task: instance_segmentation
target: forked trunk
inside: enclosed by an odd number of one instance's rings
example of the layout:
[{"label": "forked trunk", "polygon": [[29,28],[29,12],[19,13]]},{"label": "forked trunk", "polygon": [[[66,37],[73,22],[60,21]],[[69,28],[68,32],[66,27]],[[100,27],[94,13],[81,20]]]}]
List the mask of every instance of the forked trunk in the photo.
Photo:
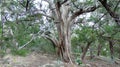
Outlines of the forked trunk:
[{"label": "forked trunk", "polygon": [[[72,64],[71,55],[70,57],[71,53],[71,32],[70,30],[72,29],[70,29],[72,25],[73,25],[75,21],[74,21],[76,17],[84,13],[91,12],[95,11],[99,6],[96,7],[96,6],[91,7],[87,9],[83,9],[75,10],[76,11],[71,14],[71,1],[69,0],[63,0],[65,1],[61,3],[61,2],[60,0],[58,1],[54,4],[55,8],[54,10],[52,7],[53,6],[50,6],[52,10],[52,15],[55,22],[54,22],[57,28],[58,36],[58,41],[56,37],[56,39],[48,38],[49,39],[54,42],[55,46],[59,49],[57,49],[57,53],[64,61],[68,63],[71,62]],[[46,1],[51,5],[53,5],[53,3],[48,0]]]}]

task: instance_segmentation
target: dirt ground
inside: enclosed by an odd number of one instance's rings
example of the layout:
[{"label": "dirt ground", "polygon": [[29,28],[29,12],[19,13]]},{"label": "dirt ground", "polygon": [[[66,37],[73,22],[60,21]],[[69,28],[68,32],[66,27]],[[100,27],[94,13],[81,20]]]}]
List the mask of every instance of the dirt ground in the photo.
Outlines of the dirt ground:
[{"label": "dirt ground", "polygon": [[[9,54],[5,56],[5,57],[0,59],[0,67],[64,67],[64,63],[56,58],[55,56],[51,56],[47,54],[40,54],[42,53],[39,54],[34,52],[29,55],[25,57],[17,56],[13,56]],[[120,60],[119,59],[114,62],[109,59],[102,57],[96,57],[92,60],[88,60],[88,59],[84,61],[84,64],[82,64],[79,66],[77,67],[120,67]]]},{"label": "dirt ground", "polygon": [[57,60],[58,59],[54,56],[51,56],[47,54],[40,54],[42,53],[39,54],[34,52],[29,55],[25,57],[18,56],[14,56],[9,54],[4,57],[5,58],[0,59],[0,67],[58,67],[62,66],[63,63],[61,61]]},{"label": "dirt ground", "polygon": [[84,64],[87,65],[83,67],[120,67],[120,59],[112,60],[110,58],[102,57],[95,57],[91,60],[88,60],[88,59],[84,61]]}]

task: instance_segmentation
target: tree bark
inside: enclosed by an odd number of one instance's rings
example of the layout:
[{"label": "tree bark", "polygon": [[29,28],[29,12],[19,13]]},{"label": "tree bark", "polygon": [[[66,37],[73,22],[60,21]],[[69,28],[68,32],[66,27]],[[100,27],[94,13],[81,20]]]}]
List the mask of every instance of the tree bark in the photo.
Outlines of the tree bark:
[{"label": "tree bark", "polygon": [[[59,54],[65,62],[67,62],[71,61],[70,55],[71,51],[71,36],[70,27],[69,26],[71,25],[68,24],[64,25],[66,24],[62,25],[62,23],[60,27],[61,27],[61,30],[59,30],[59,36],[60,34],[59,39],[60,37],[59,42],[59,47],[60,51]],[[67,23],[67,22],[66,21],[66,23]]]},{"label": "tree bark", "polygon": [[[71,28],[71,23],[70,25],[71,21],[68,21],[68,17],[67,19],[69,10],[68,9],[69,7],[64,5],[63,3],[63,6],[58,3],[60,2],[57,2],[56,5],[56,12],[55,10],[57,17],[57,21],[56,25],[58,33],[58,39],[59,37],[58,42],[58,47],[57,45],[58,49],[58,55],[62,58],[64,62],[68,62],[66,63],[72,62],[71,58],[70,54],[71,56],[70,52],[71,54],[71,30],[70,32]],[[60,10],[61,7],[62,10]],[[65,11],[66,10],[66,12],[62,12]]]},{"label": "tree bark", "polygon": [[84,50],[84,46],[80,46],[81,48],[82,54]]},{"label": "tree bark", "polygon": [[100,43],[98,46],[97,56],[99,56],[101,51],[102,45]]},{"label": "tree bark", "polygon": [[94,55],[93,53],[93,49],[91,47],[90,50],[90,59],[93,59]]},{"label": "tree bark", "polygon": [[92,42],[88,42],[83,52],[81,59],[84,60],[86,54],[88,49],[89,49],[90,46]]},{"label": "tree bark", "polygon": [[112,10],[109,5],[108,6],[107,0],[99,0],[103,6],[109,14],[115,21],[117,24],[118,25],[120,26],[120,18],[118,14],[117,14],[113,11]]},{"label": "tree bark", "polygon": [[114,58],[113,54],[114,55],[113,45],[112,41],[109,40],[109,45],[111,57],[111,59],[115,59]]},{"label": "tree bark", "polygon": [[[55,10],[52,10],[53,16],[56,16],[54,17],[55,21],[55,26],[56,24],[58,34],[58,38],[57,43],[55,43],[57,41],[52,40],[50,40],[54,42],[55,45],[56,44],[57,50],[57,54],[65,61],[63,62],[68,62],[66,63],[71,62],[72,62],[71,58],[70,54],[71,56],[71,26],[72,26],[74,22],[73,22],[75,18],[81,14],[95,11],[98,7],[99,9],[99,6],[95,6],[85,9],[80,9],[76,11],[72,14],[70,16],[70,11],[69,7],[70,9],[69,1],[68,0],[64,0],[61,4],[58,0],[55,4]],[[49,0],[46,0],[51,6],[52,4]]]}]

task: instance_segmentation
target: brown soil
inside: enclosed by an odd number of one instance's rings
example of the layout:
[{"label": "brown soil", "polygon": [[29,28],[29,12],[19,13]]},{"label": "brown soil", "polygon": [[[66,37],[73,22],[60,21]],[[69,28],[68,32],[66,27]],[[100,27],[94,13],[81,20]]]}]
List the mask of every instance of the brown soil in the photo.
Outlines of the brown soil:
[{"label": "brown soil", "polygon": [[5,56],[5,57],[0,60],[0,67],[45,67],[50,66],[48,67],[53,67],[54,64],[60,65],[58,67],[61,65],[57,64],[57,62],[62,64],[62,62],[58,61],[56,57],[55,56],[51,56],[47,54],[43,54],[39,53],[41,54],[33,53],[25,57],[18,56],[14,56],[9,54]]},{"label": "brown soil", "polygon": [[[56,60],[58,59],[54,56],[53,56],[46,54],[40,54],[42,53],[39,54],[34,52],[29,55],[25,57],[18,56],[14,56],[9,54],[5,56],[5,57],[0,59],[0,67],[64,67],[64,63],[59,60]],[[91,60],[85,59],[84,64],[82,64],[79,66],[77,67],[120,67],[120,60],[117,60],[114,62],[106,58],[102,57],[95,57],[95,58]]]}]

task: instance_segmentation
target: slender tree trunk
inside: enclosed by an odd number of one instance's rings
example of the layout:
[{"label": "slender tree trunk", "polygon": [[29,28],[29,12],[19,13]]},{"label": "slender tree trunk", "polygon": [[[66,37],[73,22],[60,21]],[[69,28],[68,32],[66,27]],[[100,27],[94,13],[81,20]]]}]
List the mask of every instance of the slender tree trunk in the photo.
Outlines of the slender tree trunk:
[{"label": "slender tree trunk", "polygon": [[118,57],[120,60],[120,50],[119,53],[119,57]]},{"label": "slender tree trunk", "polygon": [[82,58],[83,61],[85,56],[87,52],[87,51],[89,48],[92,42],[88,42],[88,43],[84,50],[81,58]]},{"label": "slender tree trunk", "polygon": [[82,54],[84,50],[84,46],[80,46],[81,48]]},{"label": "slender tree trunk", "polygon": [[[1,26],[1,31],[2,29],[0,37],[1,38],[0,43],[0,51],[2,49],[4,45],[2,45],[3,41],[4,41],[3,36],[4,38],[4,22],[5,24],[4,20],[6,19],[2,18],[5,16],[1,15],[1,19],[0,17],[1,21],[1,24],[0,22]],[[1,11],[4,11],[2,8]]]},{"label": "slender tree trunk", "polygon": [[102,45],[100,43],[98,46],[97,56],[99,56],[101,51]]},{"label": "slender tree trunk", "polygon": [[90,48],[90,59],[93,59],[94,55],[93,54],[93,50],[94,49]]},{"label": "slender tree trunk", "polygon": [[113,45],[112,41],[109,40],[109,46],[111,55],[111,59],[114,59],[113,55],[114,55]]}]

